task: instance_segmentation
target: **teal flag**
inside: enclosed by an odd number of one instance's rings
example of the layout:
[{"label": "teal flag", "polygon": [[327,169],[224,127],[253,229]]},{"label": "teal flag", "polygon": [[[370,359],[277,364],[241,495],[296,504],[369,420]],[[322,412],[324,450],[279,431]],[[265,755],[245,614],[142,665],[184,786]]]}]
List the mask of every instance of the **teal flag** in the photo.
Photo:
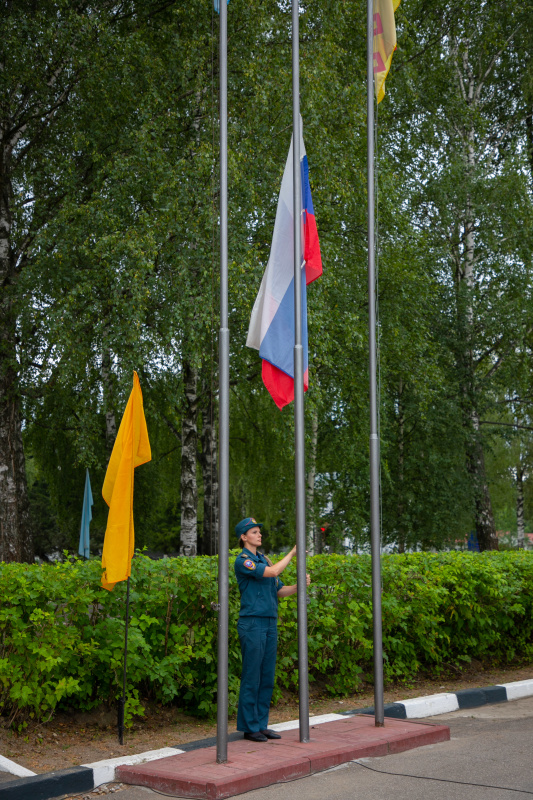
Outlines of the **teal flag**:
[{"label": "teal flag", "polygon": [[87,559],[90,557],[90,523],[92,519],[92,510],[93,500],[88,469],[86,471],[86,477],[84,495],[82,515],[80,531],[80,537],[78,553]]},{"label": "teal flag", "polygon": [[[214,7],[216,12],[219,13],[220,13],[220,0],[214,0]],[[230,0],[227,0],[227,5],[229,5]]]}]

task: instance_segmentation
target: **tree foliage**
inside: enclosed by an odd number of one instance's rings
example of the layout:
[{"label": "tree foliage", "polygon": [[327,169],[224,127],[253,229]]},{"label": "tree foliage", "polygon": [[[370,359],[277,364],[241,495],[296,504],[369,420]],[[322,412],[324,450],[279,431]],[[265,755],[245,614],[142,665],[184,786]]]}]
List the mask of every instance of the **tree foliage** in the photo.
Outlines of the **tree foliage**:
[{"label": "tree foliage", "polygon": [[[0,486],[2,525],[0,560],[26,559],[77,544],[85,468],[90,468],[96,502],[92,529],[94,552],[101,546],[107,513],[99,492],[116,429],[130,389],[133,368],[140,374],[154,458],[136,477],[136,531],[138,543],[160,551],[178,552],[185,519],[198,534],[199,552],[214,552],[217,489],[212,456],[216,448],[218,285],[218,18],[208,0],[193,4],[136,0],[94,4],[64,0],[4,2],[0,80],[1,197],[0,212],[1,313]],[[398,46],[378,120],[379,322],[383,540],[396,549],[438,547],[477,531],[482,547],[493,547],[495,526],[518,484],[506,465],[508,443],[525,454],[530,400],[533,103],[532,33],[527,7],[514,0],[498,4],[404,1],[398,10]],[[308,470],[315,477],[308,514],[324,528],[323,546],[340,547],[346,539],[363,547],[368,539],[368,409],[366,239],[365,9],[351,0],[333,5],[323,0],[301,2],[301,108],[325,274],[308,291],[311,388],[307,398]],[[284,2],[233,0],[229,8],[229,248],[231,363],[230,510],[232,522],[250,513],[267,523],[269,548],[280,549],[292,539],[294,516],[292,409],[277,411],[262,385],[258,355],[244,347],[249,316],[268,257],[279,187],[291,136],[291,14]],[[198,434],[183,459],[185,430]],[[195,375],[195,397],[185,376]]]}]

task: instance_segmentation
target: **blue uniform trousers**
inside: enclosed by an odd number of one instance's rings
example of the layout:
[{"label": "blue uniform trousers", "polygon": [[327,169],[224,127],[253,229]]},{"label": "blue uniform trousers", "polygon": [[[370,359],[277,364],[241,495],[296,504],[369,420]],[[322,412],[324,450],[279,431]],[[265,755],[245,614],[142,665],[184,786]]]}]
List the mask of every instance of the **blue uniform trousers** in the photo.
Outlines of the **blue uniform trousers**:
[{"label": "blue uniform trousers", "polygon": [[277,649],[277,617],[266,617],[244,616],[239,618],[238,629],[242,655],[242,673],[240,689],[237,722],[237,729],[246,732],[256,732],[267,728],[270,704],[273,692]]}]

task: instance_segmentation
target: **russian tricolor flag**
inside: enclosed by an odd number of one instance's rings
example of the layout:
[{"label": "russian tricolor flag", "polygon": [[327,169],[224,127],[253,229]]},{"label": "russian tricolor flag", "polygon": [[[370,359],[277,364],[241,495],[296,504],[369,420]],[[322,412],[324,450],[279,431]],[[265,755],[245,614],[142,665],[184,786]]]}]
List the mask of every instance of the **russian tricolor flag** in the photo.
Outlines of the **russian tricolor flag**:
[{"label": "russian tricolor flag", "polygon": [[[262,361],[262,376],[265,385],[280,410],[294,399],[294,353],[295,331],[294,308],[294,249],[293,200],[293,145],[292,140],[284,172],[278,203],[270,256],[253,310],[248,333],[247,346],[258,350]],[[302,199],[302,273],[302,341],[304,356],[304,391],[308,389],[308,360],[306,286],[322,274],[322,263],[309,181],[308,164],[302,133],[300,131],[300,152]]]}]

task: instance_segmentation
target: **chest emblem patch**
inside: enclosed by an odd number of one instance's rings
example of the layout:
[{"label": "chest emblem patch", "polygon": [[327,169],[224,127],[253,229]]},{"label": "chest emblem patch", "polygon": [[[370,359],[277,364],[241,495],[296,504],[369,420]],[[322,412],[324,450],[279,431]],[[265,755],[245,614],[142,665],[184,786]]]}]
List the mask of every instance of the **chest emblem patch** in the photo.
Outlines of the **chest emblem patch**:
[{"label": "chest emblem patch", "polygon": [[254,561],[250,559],[246,559],[244,562],[244,565],[247,569],[254,570],[256,569],[256,565]]}]

